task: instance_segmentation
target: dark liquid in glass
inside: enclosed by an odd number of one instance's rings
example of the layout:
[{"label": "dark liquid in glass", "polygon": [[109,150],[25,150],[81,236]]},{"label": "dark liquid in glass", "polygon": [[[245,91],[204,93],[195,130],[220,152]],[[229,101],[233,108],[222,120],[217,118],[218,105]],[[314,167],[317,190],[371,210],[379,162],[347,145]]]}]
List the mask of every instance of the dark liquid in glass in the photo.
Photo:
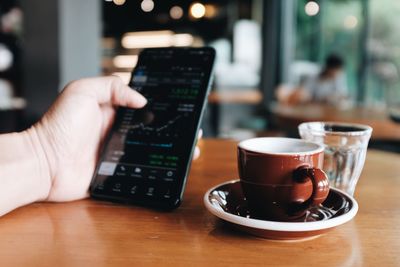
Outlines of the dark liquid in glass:
[{"label": "dark liquid in glass", "polygon": [[365,129],[363,128],[352,126],[348,126],[330,125],[325,125],[324,128],[325,131],[336,132],[352,132],[365,131]]}]

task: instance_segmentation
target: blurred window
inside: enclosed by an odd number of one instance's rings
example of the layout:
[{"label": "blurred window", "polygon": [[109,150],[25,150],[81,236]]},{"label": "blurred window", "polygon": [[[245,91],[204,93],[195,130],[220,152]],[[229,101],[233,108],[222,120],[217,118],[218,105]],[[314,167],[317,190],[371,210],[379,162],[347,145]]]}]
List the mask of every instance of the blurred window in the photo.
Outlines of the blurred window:
[{"label": "blurred window", "polygon": [[400,101],[400,78],[399,74],[400,68],[400,33],[398,30],[400,23],[400,18],[398,14],[400,13],[400,2],[388,0],[369,0],[370,21],[368,46],[369,62],[367,72],[366,101],[373,104],[377,99],[381,102],[385,97],[389,105],[394,104],[399,105]]},{"label": "blurred window", "polygon": [[[359,66],[361,54],[360,45],[360,38],[363,21],[361,14],[361,4],[362,0],[314,1],[301,0],[297,2],[297,17],[295,29],[296,33],[295,53],[293,62],[291,68],[301,72],[303,70],[305,76],[315,76],[317,67],[321,70],[324,66],[324,62],[327,56],[334,54],[341,56],[345,64],[344,69],[347,82],[348,93],[352,99],[356,100],[359,80]],[[302,69],[298,65],[308,67]]]},{"label": "blurred window", "polygon": [[[398,15],[400,11],[400,2],[389,0],[317,0],[313,1],[305,0],[298,0],[296,4],[296,17],[294,26],[295,34],[294,55],[288,69],[290,80],[297,82],[300,74],[311,75],[315,72],[315,66],[322,68],[326,57],[333,53],[341,56],[345,63],[345,74],[347,82],[347,87],[352,100],[361,102],[370,105],[384,105],[387,99],[394,99],[389,96],[394,95],[398,98],[400,87],[400,34],[397,29],[400,22]],[[305,66],[304,70],[298,66]]]}]

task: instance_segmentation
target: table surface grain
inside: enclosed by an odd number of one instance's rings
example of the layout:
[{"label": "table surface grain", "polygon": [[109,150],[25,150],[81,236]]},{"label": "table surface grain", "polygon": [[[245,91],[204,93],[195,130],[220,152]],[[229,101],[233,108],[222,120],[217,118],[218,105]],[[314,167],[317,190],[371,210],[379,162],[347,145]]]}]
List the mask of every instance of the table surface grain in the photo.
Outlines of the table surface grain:
[{"label": "table surface grain", "polygon": [[98,266],[250,266],[254,265],[263,266],[400,266],[400,155],[370,150],[355,196],[361,208],[355,219],[313,240],[298,242],[282,242],[265,240],[230,230],[206,210],[202,201],[203,195],[207,189],[214,185],[237,177],[235,141],[211,140],[201,141],[202,156],[193,163],[182,207],[172,212],[159,212],[141,207],[119,205],[106,202],[94,201],[90,199],[68,203],[39,203],[20,208],[0,218],[0,266]]}]

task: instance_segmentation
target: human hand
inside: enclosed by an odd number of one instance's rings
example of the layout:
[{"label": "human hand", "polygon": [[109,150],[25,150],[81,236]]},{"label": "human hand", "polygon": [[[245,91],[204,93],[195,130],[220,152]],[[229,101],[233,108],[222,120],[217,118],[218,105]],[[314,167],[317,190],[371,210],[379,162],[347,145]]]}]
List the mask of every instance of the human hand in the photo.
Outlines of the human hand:
[{"label": "human hand", "polygon": [[91,78],[75,81],[67,85],[55,102],[39,122],[29,129],[28,133],[37,135],[40,144],[35,149],[44,154],[46,159],[50,183],[46,200],[51,201],[68,201],[87,197],[90,183],[98,158],[100,149],[105,137],[113,122],[115,111],[114,106],[122,106],[132,108],[142,108],[147,102],[144,97],[123,83],[120,78],[112,76],[111,77]]},{"label": "human hand", "polygon": [[[49,185],[47,201],[69,201],[83,198],[88,196],[88,190],[99,156],[102,144],[114,120],[115,110],[114,106],[123,106],[131,108],[141,108],[148,102],[140,94],[124,84],[118,77],[107,77],[83,79],[69,83],[49,110],[40,121],[28,130],[29,134],[37,136],[39,141],[36,149],[45,156],[47,164]],[[193,159],[199,158],[200,149],[196,146]],[[200,129],[198,140],[203,133]]]}]

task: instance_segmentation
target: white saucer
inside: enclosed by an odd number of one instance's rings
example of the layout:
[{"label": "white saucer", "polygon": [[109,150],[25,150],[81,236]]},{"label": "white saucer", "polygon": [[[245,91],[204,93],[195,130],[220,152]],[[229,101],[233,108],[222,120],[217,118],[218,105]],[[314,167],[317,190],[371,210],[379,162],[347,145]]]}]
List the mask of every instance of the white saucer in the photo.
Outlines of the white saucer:
[{"label": "white saucer", "polygon": [[240,230],[263,238],[285,240],[307,239],[317,236],[349,221],[355,216],[358,210],[358,205],[355,199],[347,194],[337,189],[331,188],[328,197],[319,207],[311,208],[301,221],[291,222],[287,222],[271,221],[252,218],[247,208],[247,202],[243,195],[240,182],[239,180],[232,180],[216,186],[207,191],[204,196],[204,203],[207,209],[214,215]]}]

